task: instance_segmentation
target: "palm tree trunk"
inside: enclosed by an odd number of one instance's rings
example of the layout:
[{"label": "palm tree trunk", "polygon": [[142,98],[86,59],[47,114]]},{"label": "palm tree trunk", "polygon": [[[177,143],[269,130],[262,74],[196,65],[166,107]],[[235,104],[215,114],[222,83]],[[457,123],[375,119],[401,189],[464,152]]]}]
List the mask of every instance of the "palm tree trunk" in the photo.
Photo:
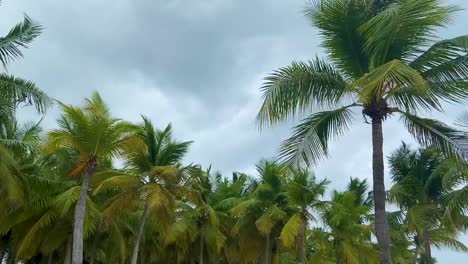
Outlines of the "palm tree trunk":
[{"label": "palm tree trunk", "polygon": [[203,235],[204,234],[200,233],[200,257],[199,264],[203,264],[204,260],[204,242]]},{"label": "palm tree trunk", "polygon": [[70,235],[66,245],[65,255],[64,264],[71,264],[71,253],[72,249],[73,235]]},{"label": "palm tree trunk", "polygon": [[82,183],[79,197],[75,207],[74,218],[73,240],[72,261],[73,264],[83,264],[83,231],[84,219],[86,211],[86,202],[87,194],[89,186],[89,182],[93,171],[91,169],[83,175]]},{"label": "palm tree trunk", "polygon": [[420,246],[416,245],[415,250],[413,263],[416,264],[417,264],[419,253],[419,247]]},{"label": "palm tree trunk", "polygon": [[386,204],[386,195],[384,181],[384,171],[383,148],[383,142],[382,119],[379,117],[372,119],[372,132],[373,154],[373,190],[375,209],[375,231],[380,251],[380,264],[391,264],[392,262],[390,251],[390,238],[389,227],[385,208]]},{"label": "palm tree trunk", "polygon": [[427,264],[431,264],[433,263],[432,259],[431,246],[430,235],[429,231],[425,230],[423,233],[424,246],[425,254],[425,263]]},{"label": "palm tree trunk", "polygon": [[50,252],[48,256],[48,262],[46,263],[50,264],[53,264],[53,252]]},{"label": "palm tree trunk", "polygon": [[137,264],[138,255],[139,251],[139,247],[142,237],[146,220],[149,214],[149,207],[148,203],[145,203],[145,205],[143,213],[141,217],[138,229],[137,236],[135,242],[131,260],[131,264]]},{"label": "palm tree trunk", "polygon": [[97,247],[100,235],[100,230],[102,226],[102,216],[99,223],[99,224],[97,228],[95,237],[93,242],[92,249],[90,254],[91,258],[89,264],[94,264],[96,255]]},{"label": "palm tree trunk", "polygon": [[267,234],[266,237],[265,250],[264,263],[266,264],[270,264],[270,234]]},{"label": "palm tree trunk", "polygon": [[302,217],[302,220],[300,233],[298,238],[299,250],[299,254],[300,262],[301,264],[305,264],[305,239],[306,223],[307,219],[304,217]]}]

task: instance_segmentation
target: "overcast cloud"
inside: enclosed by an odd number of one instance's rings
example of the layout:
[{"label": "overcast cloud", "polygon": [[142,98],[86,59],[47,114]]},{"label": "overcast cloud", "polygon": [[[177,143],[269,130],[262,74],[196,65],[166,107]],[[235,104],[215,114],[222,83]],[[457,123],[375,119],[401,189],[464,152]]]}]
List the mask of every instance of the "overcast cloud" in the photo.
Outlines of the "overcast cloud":
[{"label": "overcast cloud", "polygon": [[[226,174],[235,171],[254,173],[254,165],[259,159],[274,157],[279,143],[288,136],[292,123],[259,132],[253,123],[260,104],[259,88],[265,75],[279,67],[288,65],[292,60],[308,60],[316,55],[323,56],[317,32],[301,14],[306,0],[145,0],[83,0],[79,1],[51,0],[5,0],[0,9],[1,20],[0,31],[4,33],[21,19],[24,11],[47,28],[25,53],[25,58],[14,63],[9,68],[10,73],[32,80],[52,97],[69,104],[79,104],[95,90],[99,91],[116,116],[137,122],[142,114],[148,116],[160,127],[172,122],[178,139],[195,141],[186,161],[210,165]],[[356,121],[350,133],[331,145],[330,159],[324,161],[315,171],[319,177],[327,177],[333,181],[332,188],[343,188],[350,177],[371,178],[371,154],[370,127],[356,114]],[[385,154],[389,155],[402,141],[413,142],[395,118],[384,125]],[[468,10],[459,12],[451,27],[439,33],[444,38],[467,34]],[[443,250],[437,252],[438,263],[468,263],[468,256]],[[466,105],[446,106],[446,112],[431,115],[451,123],[460,112],[467,109]],[[42,122],[46,128],[54,127],[59,111],[54,107]],[[451,0],[464,8],[468,8],[468,3],[463,0]],[[26,119],[38,119],[26,113]]]}]

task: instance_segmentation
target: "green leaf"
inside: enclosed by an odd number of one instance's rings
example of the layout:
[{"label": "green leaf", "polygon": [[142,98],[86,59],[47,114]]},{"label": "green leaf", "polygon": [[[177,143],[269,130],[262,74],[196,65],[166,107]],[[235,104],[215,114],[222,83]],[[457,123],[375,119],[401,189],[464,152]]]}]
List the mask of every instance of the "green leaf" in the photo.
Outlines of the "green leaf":
[{"label": "green leaf", "polygon": [[302,226],[302,218],[300,214],[296,213],[290,218],[283,228],[281,232],[280,238],[283,244],[286,248],[294,248],[299,234]]},{"label": "green leaf", "polygon": [[294,128],[294,132],[292,136],[283,142],[280,151],[280,156],[286,161],[292,163],[299,163],[303,162],[308,165],[311,164],[315,164],[322,158],[327,156],[328,152],[328,142],[332,139],[340,136],[346,132],[352,119],[352,112],[349,108],[350,106],[345,107],[330,111],[319,112],[311,115]]},{"label": "green leaf", "polygon": [[14,27],[10,31],[5,37],[0,37],[0,61],[4,67],[12,60],[16,59],[23,56],[20,48],[27,48],[29,43],[33,41],[36,37],[40,35],[44,27],[33,21],[29,16],[25,15],[23,22],[19,23]]},{"label": "green leaf", "polygon": [[388,6],[376,15],[364,23],[360,29],[366,37],[365,47],[367,52],[371,54],[372,68],[378,67],[389,60],[410,57],[418,52],[419,47],[424,45],[432,40],[437,29],[446,25],[452,12],[457,9],[452,6],[446,6],[441,4],[439,0],[400,0]]},{"label": "green leaf", "polygon": [[435,145],[447,154],[453,156],[458,156],[461,154],[459,149],[456,143],[452,138],[456,130],[453,129],[439,121],[433,119],[423,118],[405,112],[401,112],[401,119],[411,135],[421,144],[425,146]]},{"label": "green leaf", "polygon": [[280,69],[265,79],[266,80],[261,89],[263,94],[263,104],[257,116],[257,120],[260,125],[274,124],[294,116],[315,106],[321,107],[330,106],[334,106],[343,100],[345,95],[349,92],[346,83],[336,70],[330,65],[322,60],[317,59],[308,63],[298,62],[293,62],[290,66]]},{"label": "green leaf", "polygon": [[0,107],[15,105],[19,103],[23,103],[28,105],[32,105],[36,108],[37,112],[43,114],[52,103],[52,100],[33,83],[29,81],[9,75],[2,73],[0,75]]},{"label": "green leaf", "polygon": [[321,1],[312,1],[317,4],[310,4],[307,8],[305,14],[319,30],[319,34],[323,37],[322,45],[326,50],[330,58],[340,71],[342,71],[349,79],[354,80],[362,76],[369,71],[369,57],[368,52],[363,48],[366,40],[359,28],[372,16],[373,10],[367,1],[349,1],[323,0]]}]

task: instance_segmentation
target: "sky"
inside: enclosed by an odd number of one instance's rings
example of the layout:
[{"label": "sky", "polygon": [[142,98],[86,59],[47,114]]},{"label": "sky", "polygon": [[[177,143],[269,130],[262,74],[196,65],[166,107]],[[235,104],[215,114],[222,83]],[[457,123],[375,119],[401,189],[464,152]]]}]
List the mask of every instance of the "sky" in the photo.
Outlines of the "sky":
[{"label": "sky", "polygon": [[[10,73],[33,81],[50,96],[67,104],[80,104],[95,91],[99,92],[116,117],[140,123],[142,115],[148,116],[160,128],[172,122],[177,139],[194,141],[185,161],[209,165],[228,176],[233,170],[255,174],[255,163],[262,158],[275,158],[280,142],[288,137],[291,128],[298,120],[260,131],[255,125],[255,117],[260,107],[261,95],[259,88],[267,74],[280,67],[289,65],[292,60],[305,60],[325,56],[318,32],[302,14],[306,0],[138,0],[79,0],[4,0],[0,10],[1,17],[0,34],[4,35],[26,13],[45,27],[43,34],[24,52],[25,58],[10,65],[8,69]],[[331,189],[343,189],[351,177],[371,179],[371,127],[357,114],[350,132],[340,139],[331,143],[330,157],[313,169],[319,178],[325,177],[332,180]],[[395,117],[384,124],[384,153],[386,157],[404,141],[415,144]],[[443,38],[450,38],[468,33],[468,0],[449,0],[449,4],[457,4],[466,10],[459,11],[450,26],[439,31],[438,35]],[[444,113],[424,113],[425,116],[438,118],[450,124],[462,112],[468,109],[466,102],[460,105],[446,105]],[[435,254],[440,263],[468,263],[468,255],[438,249]],[[55,127],[60,110],[54,106],[41,122],[46,129]],[[24,120],[37,120],[42,118],[22,109],[21,116]],[[468,244],[468,236],[462,239]]]}]

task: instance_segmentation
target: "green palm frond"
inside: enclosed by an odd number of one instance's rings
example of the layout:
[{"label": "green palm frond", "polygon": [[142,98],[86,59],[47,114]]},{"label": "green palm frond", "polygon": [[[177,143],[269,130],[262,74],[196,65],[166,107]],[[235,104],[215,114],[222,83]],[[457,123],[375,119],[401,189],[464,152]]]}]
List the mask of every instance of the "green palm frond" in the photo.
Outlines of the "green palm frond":
[{"label": "green palm frond", "polygon": [[30,252],[37,252],[40,243],[36,243],[40,238],[46,231],[46,228],[51,227],[53,223],[57,217],[57,215],[54,209],[50,209],[35,222],[33,226],[28,232],[26,236],[21,240],[20,244],[16,253],[18,259],[25,259],[31,256]]},{"label": "green palm frond", "polygon": [[28,105],[33,105],[39,113],[43,114],[52,103],[52,100],[33,83],[29,81],[16,77],[2,73],[0,75],[0,99],[0,107],[12,105],[16,105],[20,103],[24,103]]},{"label": "green palm frond", "polygon": [[259,231],[264,234],[269,234],[277,222],[283,219],[286,215],[286,213],[277,206],[273,205],[267,209],[262,215],[255,223]]},{"label": "green palm frond", "polygon": [[58,195],[55,199],[55,203],[54,207],[58,214],[58,215],[63,216],[62,217],[66,215],[75,204],[78,199],[81,187],[79,186],[75,186]]},{"label": "green palm frond", "polygon": [[382,97],[391,98],[394,92],[398,90],[404,90],[417,91],[421,95],[426,95],[428,88],[427,83],[420,73],[409,66],[403,61],[395,59],[374,69],[359,79],[352,83],[353,86],[360,90],[360,100],[362,100],[364,104],[368,104],[374,98],[380,98]]},{"label": "green palm frond", "polygon": [[451,250],[461,252],[468,252],[468,247],[462,242],[458,240],[457,241],[456,235],[452,234],[450,231],[443,229],[445,228],[440,228],[435,230],[431,231],[431,241],[434,245],[438,247],[438,248],[445,247]]},{"label": "green palm frond", "polygon": [[433,145],[438,147],[448,154],[453,155],[458,155],[460,152],[455,141],[452,138],[456,131],[448,126],[439,121],[432,119],[425,118],[421,118],[415,115],[408,113],[404,112],[400,112],[402,120],[409,132],[418,142],[424,146],[428,146]]},{"label": "green palm frond", "polygon": [[135,176],[131,175],[117,175],[119,176],[114,176],[103,181],[97,187],[94,191],[94,195],[102,191],[109,190],[132,190],[141,186],[142,186],[142,182],[140,177]]},{"label": "green palm frond", "polygon": [[461,188],[453,191],[448,194],[444,197],[446,201],[447,205],[448,208],[453,211],[462,212],[466,212],[468,209],[468,186],[465,186]]},{"label": "green palm frond", "polygon": [[102,211],[103,220],[105,223],[109,223],[131,209],[136,208],[139,197],[138,198],[138,193],[134,192],[125,192],[117,195],[113,197],[106,203],[106,207]]},{"label": "green palm frond", "polygon": [[448,23],[450,14],[457,9],[452,6],[442,6],[439,0],[402,0],[388,6],[363,24],[360,29],[366,37],[365,47],[368,53],[371,54],[372,67],[380,65],[389,60],[400,57],[405,58],[410,57],[419,51],[419,47],[428,43],[434,38],[435,31],[439,28],[444,26]]},{"label": "green palm frond", "polygon": [[345,81],[333,67],[323,60],[317,59],[308,63],[294,62],[290,66],[280,69],[267,77],[261,89],[263,94],[263,104],[257,116],[257,120],[260,126],[277,123],[282,120],[287,119],[296,115],[315,106],[321,107],[330,106],[335,106],[341,102],[347,93],[347,85]]},{"label": "green palm frond", "polygon": [[368,52],[363,48],[366,41],[360,29],[360,28],[372,15],[372,10],[367,1],[345,1],[323,0],[321,1],[314,1],[316,4],[311,3],[307,8],[305,14],[319,30],[320,35],[324,38],[322,45],[327,51],[329,56],[336,66],[351,79],[356,79],[362,76],[369,71],[369,57]]},{"label": "green palm frond", "polygon": [[330,111],[319,112],[311,115],[294,128],[294,132],[292,136],[283,142],[280,151],[280,155],[286,162],[297,163],[303,162],[307,164],[315,164],[321,159],[327,156],[328,152],[328,142],[334,138],[340,136],[347,130],[352,119],[352,112],[349,108],[350,106],[345,107]]},{"label": "green palm frond", "polygon": [[294,248],[295,246],[296,241],[301,229],[302,223],[302,218],[300,214],[296,213],[289,220],[282,229],[280,237],[281,241],[285,247],[290,248]]},{"label": "green palm frond", "polygon": [[29,43],[30,43],[37,37],[42,33],[43,27],[39,24],[31,19],[29,16],[25,15],[24,20],[13,27],[7,35],[3,37],[0,37],[0,61],[4,67],[12,60],[16,59],[23,56],[20,48],[27,48]]},{"label": "green palm frond", "polygon": [[424,72],[448,62],[452,61],[465,54],[468,53],[468,34],[463,36],[457,37],[452,39],[442,40],[438,42],[433,45],[427,50],[420,55],[409,64],[413,69]]}]

